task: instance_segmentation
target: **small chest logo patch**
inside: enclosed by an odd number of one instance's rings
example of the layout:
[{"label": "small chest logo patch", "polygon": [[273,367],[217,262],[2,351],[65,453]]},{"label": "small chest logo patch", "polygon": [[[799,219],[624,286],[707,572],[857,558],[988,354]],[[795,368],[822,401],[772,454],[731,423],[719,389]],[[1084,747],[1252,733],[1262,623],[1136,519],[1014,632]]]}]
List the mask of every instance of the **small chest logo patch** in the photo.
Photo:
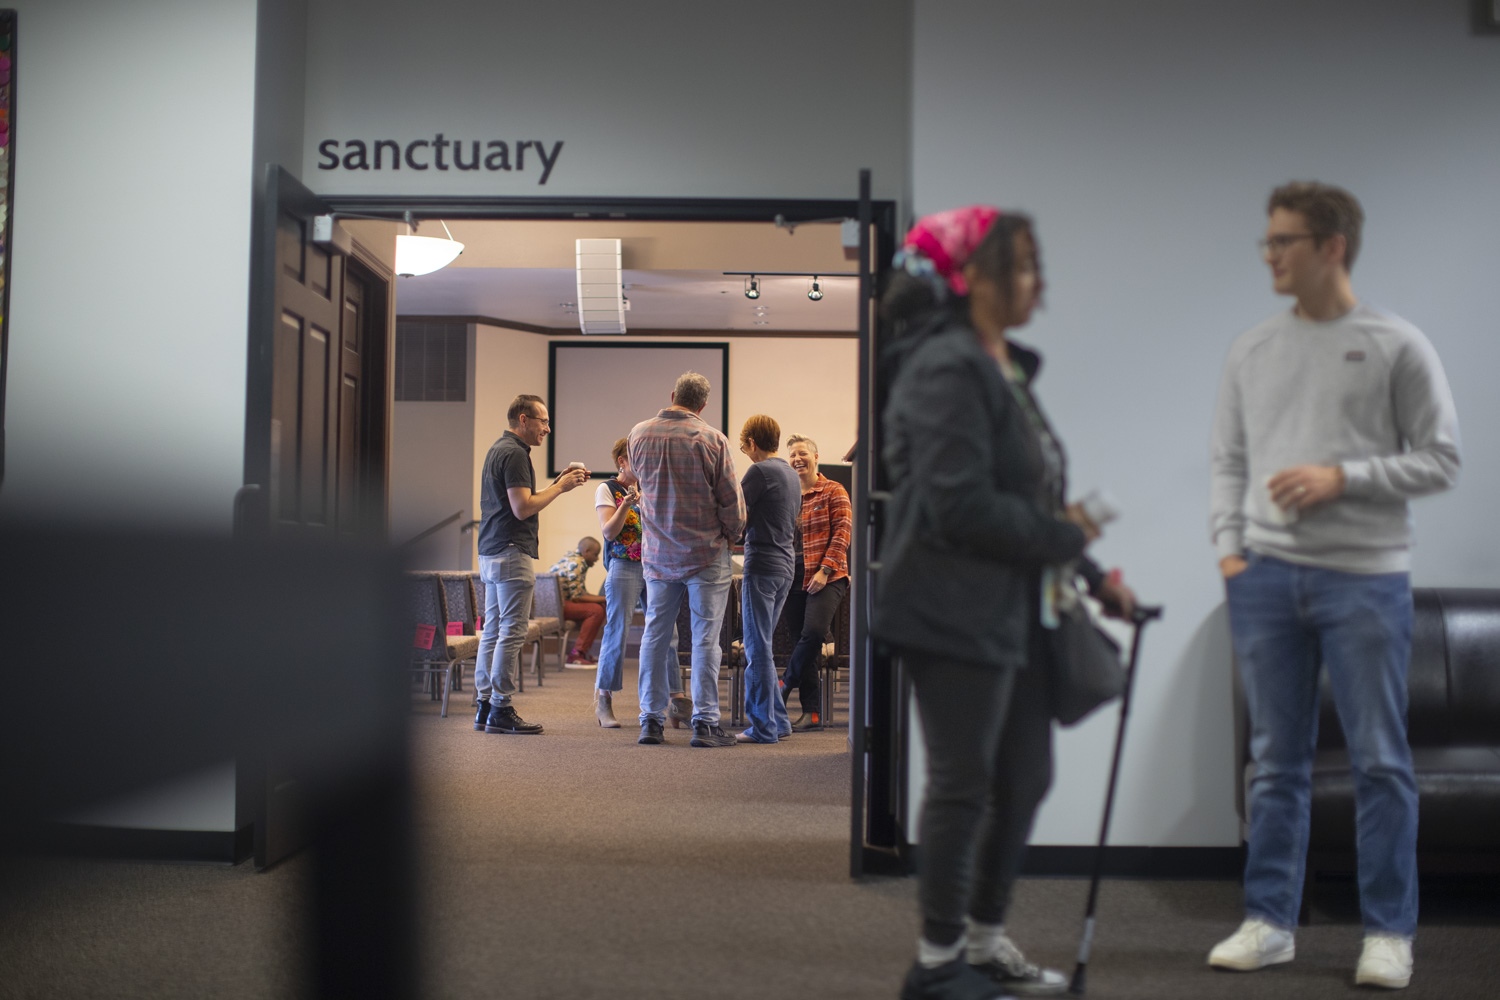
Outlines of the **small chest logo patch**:
[{"label": "small chest logo patch", "polygon": [[1366,356],[1364,351],[1360,350],[1353,350],[1346,353],[1343,359],[1350,362],[1359,362],[1364,361]]}]

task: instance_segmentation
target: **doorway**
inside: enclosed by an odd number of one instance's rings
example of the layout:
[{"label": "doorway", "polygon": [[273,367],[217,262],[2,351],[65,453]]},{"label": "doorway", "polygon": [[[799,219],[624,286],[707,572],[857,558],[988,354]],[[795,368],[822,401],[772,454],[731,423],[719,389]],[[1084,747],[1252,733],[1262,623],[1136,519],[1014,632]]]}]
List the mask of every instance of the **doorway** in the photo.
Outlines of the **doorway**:
[{"label": "doorway", "polygon": [[[289,176],[273,169],[266,205],[259,216],[258,246],[263,247],[251,299],[259,304],[251,335],[251,359],[278,358],[289,373],[299,348],[298,371],[320,378],[327,373],[305,359],[310,341],[315,355],[321,340],[302,331],[335,329],[287,319],[276,298],[278,284],[308,282],[295,265],[297,253],[308,254],[306,238],[315,215],[334,214],[340,218],[399,221],[407,217],[444,222],[605,221],[616,223],[750,223],[787,227],[855,219],[858,247],[850,267],[856,290],[854,326],[858,380],[853,457],[854,542],[851,546],[852,603],[850,761],[851,803],[850,874],[893,870],[901,836],[898,802],[901,777],[897,705],[902,703],[887,659],[874,653],[868,640],[867,607],[870,584],[871,529],[879,515],[871,488],[871,450],[875,439],[873,326],[877,262],[889,260],[895,248],[896,216],[894,202],[870,200],[868,171],[862,173],[858,200],[820,200],[432,198],[314,196]],[[327,509],[328,495],[318,493],[315,465],[301,450],[296,465],[286,459],[290,392],[277,393],[273,366],[261,361],[270,371],[259,386],[252,380],[247,406],[247,523],[297,536],[327,534],[325,523],[307,515]],[[383,373],[363,369],[367,388],[377,376],[385,387],[383,425],[373,409],[359,418],[371,433],[360,441],[375,451],[368,468],[352,474],[370,490],[360,494],[358,523],[366,530],[389,530],[391,415],[397,309],[394,286],[385,297]],[[390,266],[353,254],[376,279],[389,279]],[[298,424],[297,442],[317,434]],[[286,494],[295,475],[295,507]],[[280,478],[271,489],[271,471],[280,469]],[[274,826],[276,820],[263,809],[263,822]],[[299,397],[299,417],[310,409]],[[273,217],[278,237],[269,235]],[[345,384],[326,378],[336,389]]]}]

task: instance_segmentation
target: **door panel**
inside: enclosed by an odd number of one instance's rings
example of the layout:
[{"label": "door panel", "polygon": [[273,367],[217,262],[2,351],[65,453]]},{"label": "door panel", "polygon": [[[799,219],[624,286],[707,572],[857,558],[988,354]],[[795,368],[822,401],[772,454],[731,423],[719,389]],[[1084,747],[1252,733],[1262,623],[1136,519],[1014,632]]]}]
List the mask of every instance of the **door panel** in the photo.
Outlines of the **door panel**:
[{"label": "door panel", "polygon": [[[310,243],[313,217],[330,210],[285,171],[270,167],[258,197],[246,404],[245,488],[236,502],[236,533],[245,538],[269,535],[307,539],[383,535],[388,435],[371,431],[387,422],[386,383],[391,274]],[[242,759],[237,824],[254,823],[256,865],[268,867],[305,844],[302,795],[305,760],[273,739],[253,758]]]},{"label": "door panel", "polygon": [[302,346],[300,433],[300,502],[297,520],[303,528],[323,527],[328,523],[327,503],[329,435],[329,412],[334,404],[328,394],[329,360],[331,337],[327,330],[314,325],[306,330]]},{"label": "door panel", "polygon": [[277,221],[275,300],[281,319],[274,347],[272,413],[280,453],[269,466],[270,531],[277,534],[324,536],[338,531],[333,492],[337,474],[337,436],[341,385],[339,348],[343,315],[342,293],[345,257],[328,252],[308,241],[311,217],[318,209],[304,205],[280,210]]}]

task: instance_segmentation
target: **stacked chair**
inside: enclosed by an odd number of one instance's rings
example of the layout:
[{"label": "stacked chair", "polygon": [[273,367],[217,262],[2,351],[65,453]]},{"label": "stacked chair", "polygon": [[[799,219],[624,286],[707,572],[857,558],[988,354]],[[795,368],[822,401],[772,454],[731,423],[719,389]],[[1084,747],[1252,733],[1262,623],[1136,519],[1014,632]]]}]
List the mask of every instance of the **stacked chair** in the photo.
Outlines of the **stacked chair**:
[{"label": "stacked chair", "polygon": [[[531,622],[537,624],[533,664],[538,686],[543,684],[543,665],[542,642],[549,637],[555,638],[557,645],[557,669],[563,669],[570,646],[571,637],[577,633],[578,623],[564,619],[564,599],[560,577],[551,573],[537,573]],[[532,642],[532,629],[528,631],[527,641]]]},{"label": "stacked chair", "polygon": [[448,635],[448,622],[452,620],[443,582],[437,573],[408,573],[403,581],[410,625],[412,629],[411,668],[414,674],[424,676],[434,699],[441,697],[442,703],[441,715],[446,718],[450,691],[454,689],[455,679],[465,662],[473,663],[477,654],[479,638],[472,634]]}]

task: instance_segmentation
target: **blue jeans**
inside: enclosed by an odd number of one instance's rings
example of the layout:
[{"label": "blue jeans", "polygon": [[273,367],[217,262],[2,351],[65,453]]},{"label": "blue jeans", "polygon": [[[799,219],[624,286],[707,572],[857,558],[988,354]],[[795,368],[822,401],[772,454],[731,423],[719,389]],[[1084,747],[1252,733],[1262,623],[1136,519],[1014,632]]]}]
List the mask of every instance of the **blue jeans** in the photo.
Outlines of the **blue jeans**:
[{"label": "blue jeans", "polygon": [[719,723],[718,679],[721,656],[719,637],[731,579],[730,559],[727,546],[712,564],[680,580],[647,580],[647,602],[646,623],[640,651],[639,697],[641,723],[651,718],[664,723],[668,684],[664,647],[669,644],[684,594],[689,601],[692,623],[692,695],[694,704],[693,723],[704,722],[713,725]]},{"label": "blue jeans", "polygon": [[[601,639],[596,684],[598,690],[617,692],[623,689],[623,668],[630,624],[634,612],[638,606],[644,611],[645,579],[640,561],[617,558],[611,560],[603,590],[606,601],[606,621]],[[672,638],[665,655],[670,694],[682,693],[680,666],[677,651],[677,634],[674,621]]]},{"label": "blue jeans", "polygon": [[747,663],[745,674],[745,706],[752,737],[759,743],[775,743],[779,737],[791,735],[791,726],[785,704],[781,698],[772,650],[772,637],[792,584],[792,576],[774,577],[748,574],[742,580],[742,613],[744,646]]},{"label": "blue jeans", "polygon": [[535,584],[535,568],[532,558],[514,545],[495,556],[479,556],[480,576],[485,585],[485,608],[484,627],[476,660],[474,677],[477,699],[498,706],[507,705],[518,687],[520,653],[525,641]]},{"label": "blue jeans", "polygon": [[1311,774],[1317,735],[1320,663],[1326,667],[1351,760],[1355,798],[1360,901],[1365,931],[1413,936],[1418,908],[1416,853],[1418,802],[1406,725],[1413,605],[1408,574],[1355,574],[1303,566],[1251,553],[1248,569],[1226,582],[1233,645],[1244,681],[1249,712],[1254,769],[1248,796],[1249,838],[1245,878],[1245,911],[1285,929],[1295,927],[1304,878],[1309,827]]}]

